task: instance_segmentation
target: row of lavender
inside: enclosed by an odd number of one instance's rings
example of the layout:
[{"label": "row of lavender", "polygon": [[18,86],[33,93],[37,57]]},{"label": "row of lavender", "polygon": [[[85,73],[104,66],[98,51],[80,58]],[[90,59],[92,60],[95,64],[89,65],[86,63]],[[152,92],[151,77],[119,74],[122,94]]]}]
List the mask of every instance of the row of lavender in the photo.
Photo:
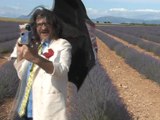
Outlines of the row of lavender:
[{"label": "row of lavender", "polygon": [[0,24],[0,53],[7,52],[8,52],[12,51],[17,39],[19,35],[19,23],[13,22],[5,22],[1,21]]},{"label": "row of lavender", "polygon": [[[142,30],[141,30],[139,26],[139,30],[138,27],[136,31],[134,27],[133,31],[131,27],[122,27],[122,30],[120,31],[121,26],[120,28],[120,26],[118,27],[113,26],[113,28],[110,26],[100,26],[98,27],[97,28],[102,30],[103,31],[118,37],[131,44],[139,46],[141,48],[146,50],[146,51],[154,53],[156,56],[160,56],[160,43],[155,42],[153,42],[154,40],[154,38],[151,39],[153,39],[152,41],[146,40],[143,39],[137,36],[135,36],[137,31],[141,32],[140,31],[144,30],[143,29],[143,28],[142,26]],[[127,30],[130,31],[132,31],[132,35],[130,32],[130,35],[128,31],[127,33]],[[149,34],[149,32],[148,32],[150,30],[146,30],[147,34]],[[144,32],[142,33],[138,33],[144,35],[146,34],[143,34]],[[151,28],[153,28],[152,26]],[[160,42],[160,40],[158,41]]]},{"label": "row of lavender", "polygon": [[97,37],[98,37],[105,42],[108,47],[113,50],[119,55],[125,59],[125,62],[135,69],[140,73],[144,75],[148,78],[153,80],[159,83],[160,83],[160,60],[157,59],[151,56],[145,54],[127,46],[126,46],[120,42],[117,41],[103,33],[98,31],[96,31],[96,33]]},{"label": "row of lavender", "polygon": [[124,33],[134,36],[141,38],[146,39],[150,41],[157,42],[155,43],[160,43],[160,38],[159,40],[160,34],[160,26],[97,26],[98,29],[102,29],[115,31],[117,32]]}]

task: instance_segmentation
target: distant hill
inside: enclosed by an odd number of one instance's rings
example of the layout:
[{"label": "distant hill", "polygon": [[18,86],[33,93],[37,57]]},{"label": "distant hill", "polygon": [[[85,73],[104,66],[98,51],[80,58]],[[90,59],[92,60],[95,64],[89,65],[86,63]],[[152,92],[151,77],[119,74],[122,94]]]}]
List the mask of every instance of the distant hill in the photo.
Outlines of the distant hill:
[{"label": "distant hill", "polygon": [[143,24],[141,23],[150,24],[160,24],[160,20],[147,20],[133,19],[121,17],[107,16],[103,17],[101,17],[94,19],[91,20],[94,22],[100,21],[98,22],[100,23],[109,22],[117,24],[126,23],[134,23]]},{"label": "distant hill", "polygon": [[[143,24],[143,23],[148,24],[160,24],[160,20],[148,20],[134,19],[127,18],[121,17],[108,16],[102,17],[101,17],[94,19],[91,20],[96,23],[98,21],[100,22],[98,23],[110,22],[115,24],[128,23]],[[22,15],[17,18],[20,19],[26,20],[30,18],[30,16]]]},{"label": "distant hill", "polygon": [[30,19],[30,16],[24,15],[22,15],[17,18],[19,19]]}]

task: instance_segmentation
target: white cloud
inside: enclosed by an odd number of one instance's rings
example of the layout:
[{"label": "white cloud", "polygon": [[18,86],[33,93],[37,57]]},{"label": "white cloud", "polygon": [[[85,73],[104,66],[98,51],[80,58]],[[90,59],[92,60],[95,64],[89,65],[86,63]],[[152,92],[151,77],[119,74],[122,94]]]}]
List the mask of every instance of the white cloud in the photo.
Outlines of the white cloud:
[{"label": "white cloud", "polygon": [[[96,18],[106,16],[114,16],[130,18],[141,19],[160,19],[160,8],[159,10],[153,9],[139,9],[131,10],[124,8],[113,8],[106,10],[102,10],[90,8],[87,8],[87,12],[89,17],[92,18]],[[0,16],[7,17],[18,17],[22,15],[28,15],[31,11],[32,10],[22,8],[21,6],[17,4],[16,6],[12,6],[0,7]]]},{"label": "white cloud", "polygon": [[123,3],[121,2],[128,3],[154,3],[152,2],[156,3],[160,3],[160,0],[102,0],[100,1],[109,2],[119,2]]},{"label": "white cloud", "polygon": [[23,15],[26,14],[30,13],[26,10],[25,10],[22,8],[15,6],[7,6],[5,7],[0,7],[0,16],[5,17],[20,17],[18,16],[22,15],[23,12]]},{"label": "white cloud", "polygon": [[92,18],[97,18],[98,17],[105,16],[107,13],[108,15],[108,13],[107,9],[106,11],[101,11],[96,9],[90,8],[86,8],[87,10],[88,16]]},{"label": "white cloud", "polygon": [[103,11],[101,10],[90,8],[88,9],[87,10],[88,15],[90,18],[94,18],[106,16],[111,16],[124,17],[128,18],[141,19],[147,19],[145,20],[154,19],[160,19],[160,10],[148,9],[142,9],[130,10],[123,8],[112,8],[108,10]]},{"label": "white cloud", "polygon": [[141,12],[151,12],[156,13],[160,13],[160,10],[147,9],[138,9],[134,11]]},{"label": "white cloud", "polygon": [[109,11],[129,11],[127,9],[123,8],[113,8],[109,9]]},{"label": "white cloud", "polygon": [[[22,15],[28,15],[34,8],[36,6],[33,6],[33,8],[25,7],[25,9],[23,5],[22,7],[20,3],[16,3],[16,5],[14,6],[8,6],[10,5],[6,6],[0,7],[0,16],[3,17],[14,17],[12,18],[18,17]],[[47,5],[44,6],[47,8],[49,8],[49,6]]]}]

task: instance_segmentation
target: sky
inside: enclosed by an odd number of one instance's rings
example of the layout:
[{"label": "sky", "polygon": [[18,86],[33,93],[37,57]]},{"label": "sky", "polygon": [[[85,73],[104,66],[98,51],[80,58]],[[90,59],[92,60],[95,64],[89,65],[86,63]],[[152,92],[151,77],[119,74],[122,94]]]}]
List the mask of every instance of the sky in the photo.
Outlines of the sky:
[{"label": "sky", "polygon": [[[130,18],[139,19],[149,19],[147,20],[154,19],[159,19],[160,21],[160,0],[82,0],[87,10],[87,13],[88,15],[91,19],[106,16],[114,16]],[[39,5],[43,5],[48,8],[52,8],[53,0],[1,0],[0,9],[0,16],[3,17],[18,17],[22,15],[26,15],[30,13],[32,10],[34,8]]]}]

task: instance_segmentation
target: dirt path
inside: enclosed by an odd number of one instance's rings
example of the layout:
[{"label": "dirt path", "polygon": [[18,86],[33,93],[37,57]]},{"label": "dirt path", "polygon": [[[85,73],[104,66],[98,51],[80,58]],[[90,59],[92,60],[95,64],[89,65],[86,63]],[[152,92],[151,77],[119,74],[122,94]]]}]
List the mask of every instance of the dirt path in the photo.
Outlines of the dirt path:
[{"label": "dirt path", "polygon": [[121,57],[117,56],[115,52],[110,50],[105,44],[98,39],[98,44],[99,52],[98,57],[100,61],[103,65],[109,75],[109,76],[113,81],[112,80],[113,83],[117,88],[119,92],[120,97],[122,98],[124,102],[127,106],[128,111],[133,114],[133,119],[136,120],[160,120],[160,86],[156,83],[152,81],[147,79],[143,76],[139,74],[136,70],[132,69],[129,65],[127,65]]}]

